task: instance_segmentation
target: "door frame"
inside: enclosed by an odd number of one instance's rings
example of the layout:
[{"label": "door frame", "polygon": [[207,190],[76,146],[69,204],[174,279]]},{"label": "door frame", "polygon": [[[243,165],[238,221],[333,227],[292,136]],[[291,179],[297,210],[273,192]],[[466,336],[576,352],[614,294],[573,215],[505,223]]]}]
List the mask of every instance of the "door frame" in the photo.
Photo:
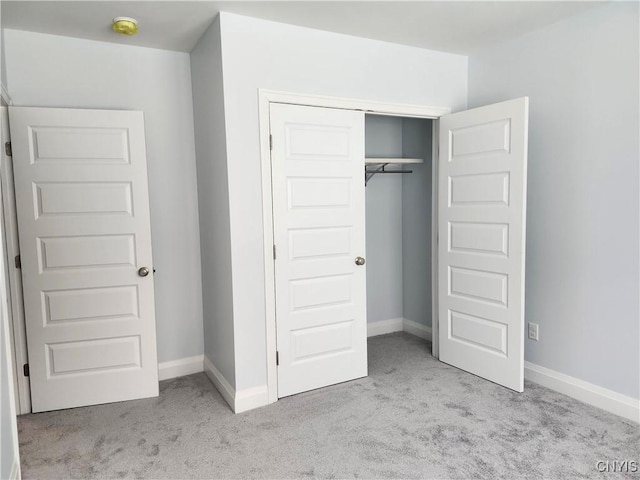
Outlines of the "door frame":
[{"label": "door frame", "polygon": [[[20,270],[15,267],[14,259],[19,253],[17,226],[17,218],[13,177],[13,165],[4,152],[4,142],[11,141],[10,130],[7,138],[2,137],[2,162],[0,162],[0,176],[2,195],[1,199],[2,209],[0,213],[4,235],[1,240],[4,246],[5,254],[5,268],[8,282],[7,289],[8,311],[14,373],[13,379],[17,414],[31,413],[31,402],[29,378],[24,375],[22,366],[28,363],[28,355],[26,343],[26,334],[23,301],[22,278]],[[6,127],[9,131],[8,118],[8,107],[14,105],[3,85],[0,89],[0,103],[5,110],[2,114],[6,117],[2,120],[7,122]]]},{"label": "door frame", "polygon": [[13,157],[5,155],[4,141],[11,141],[8,107],[15,105],[0,82],[0,105],[5,111],[6,117],[8,133],[8,139],[3,133],[0,148],[0,183],[1,187],[0,204],[0,221],[2,225],[3,235],[0,235],[0,240],[3,244],[5,252],[5,268],[8,281],[7,288],[8,318],[11,340],[10,345],[12,350],[11,354],[14,372],[13,379],[16,410],[17,415],[32,413],[31,385],[29,376],[24,374],[25,370],[24,365],[28,365],[29,353],[27,344],[26,319],[24,308],[24,298],[22,270],[15,260],[20,254],[15,185],[13,166]]},{"label": "door frame", "polygon": [[[362,111],[367,114],[433,119],[432,136],[432,243],[431,249],[432,265],[432,319],[438,319],[437,263],[438,243],[437,201],[438,197],[437,185],[438,141],[438,118],[451,112],[451,108],[432,106],[382,102],[369,100],[297,93],[264,89],[258,89],[258,103],[262,190],[264,258],[266,350],[268,403],[275,403],[278,399],[276,353],[277,349],[276,328],[275,275],[275,262],[273,256],[274,236],[272,182],[270,136],[270,103],[276,103]],[[432,321],[432,341],[433,355],[438,359],[438,321]]]}]

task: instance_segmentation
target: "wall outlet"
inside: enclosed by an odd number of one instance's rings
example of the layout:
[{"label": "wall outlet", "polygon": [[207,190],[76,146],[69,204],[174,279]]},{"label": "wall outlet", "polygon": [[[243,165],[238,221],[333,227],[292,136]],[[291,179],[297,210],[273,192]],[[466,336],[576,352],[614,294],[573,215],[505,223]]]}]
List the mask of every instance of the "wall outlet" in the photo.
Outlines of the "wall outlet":
[{"label": "wall outlet", "polygon": [[539,325],[535,323],[529,322],[528,323],[528,338],[532,340],[537,341],[539,340]]}]

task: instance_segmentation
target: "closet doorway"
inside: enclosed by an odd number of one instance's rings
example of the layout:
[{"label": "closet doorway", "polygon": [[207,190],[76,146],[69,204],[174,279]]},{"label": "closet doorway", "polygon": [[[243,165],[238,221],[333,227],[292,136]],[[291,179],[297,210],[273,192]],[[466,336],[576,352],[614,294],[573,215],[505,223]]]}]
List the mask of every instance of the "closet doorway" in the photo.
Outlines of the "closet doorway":
[{"label": "closet doorway", "polygon": [[[400,241],[408,244],[408,250],[418,249],[426,260],[414,262],[418,292],[428,289],[430,269],[434,357],[514,390],[523,391],[524,273],[524,251],[528,98],[523,98],[453,114],[446,108],[420,107],[260,91],[260,112],[265,240],[266,320],[269,400],[366,376],[366,288],[365,182],[375,182],[376,178],[410,175],[382,173],[412,165],[424,168],[426,159],[431,125],[431,194],[419,186],[408,188],[405,203],[428,215],[428,197],[432,204],[431,222],[422,222],[422,239],[404,231],[401,210]],[[401,160],[390,161],[385,155],[399,152],[379,152],[365,161],[367,115],[370,130],[389,124],[391,129],[414,129],[419,137],[414,146],[400,138]],[[424,295],[416,326],[428,322],[428,295]],[[405,284],[403,268],[395,269],[396,286]],[[387,133],[377,133],[368,141],[370,149]],[[402,307],[404,317],[405,293],[401,287]],[[424,181],[424,175],[413,177],[416,182]],[[429,225],[433,245],[428,247]],[[394,126],[389,117],[399,117]],[[387,275],[395,270],[386,266]]]},{"label": "closet doorway", "polygon": [[438,278],[432,266],[432,257],[436,257],[436,245],[433,206],[434,182],[433,167],[433,119],[365,114],[366,219],[368,336],[372,336],[399,331],[405,331],[432,341],[432,317],[435,317],[433,287]]}]

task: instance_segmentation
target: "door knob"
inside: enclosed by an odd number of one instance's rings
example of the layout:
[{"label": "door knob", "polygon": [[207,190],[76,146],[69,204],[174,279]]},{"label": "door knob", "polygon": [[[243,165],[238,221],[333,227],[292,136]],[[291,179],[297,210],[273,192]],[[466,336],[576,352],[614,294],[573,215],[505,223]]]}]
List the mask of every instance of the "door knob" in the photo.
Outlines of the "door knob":
[{"label": "door knob", "polygon": [[142,277],[146,277],[150,272],[149,268],[145,267],[141,267],[138,271],[138,275]]},{"label": "door knob", "polygon": [[356,256],[355,263],[356,265],[361,266],[365,264],[365,259],[362,257],[358,256],[357,258]]}]

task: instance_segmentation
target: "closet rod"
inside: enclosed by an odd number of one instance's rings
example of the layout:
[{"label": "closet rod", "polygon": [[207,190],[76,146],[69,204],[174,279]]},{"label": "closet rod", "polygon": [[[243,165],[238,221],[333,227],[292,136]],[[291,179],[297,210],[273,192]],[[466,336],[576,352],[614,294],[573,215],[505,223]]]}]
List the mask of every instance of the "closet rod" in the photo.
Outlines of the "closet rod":
[{"label": "closet rod", "polygon": [[413,173],[413,170],[386,170],[388,163],[385,163],[375,169],[368,169],[365,165],[365,186],[367,185],[369,180],[376,174],[402,174]]}]

